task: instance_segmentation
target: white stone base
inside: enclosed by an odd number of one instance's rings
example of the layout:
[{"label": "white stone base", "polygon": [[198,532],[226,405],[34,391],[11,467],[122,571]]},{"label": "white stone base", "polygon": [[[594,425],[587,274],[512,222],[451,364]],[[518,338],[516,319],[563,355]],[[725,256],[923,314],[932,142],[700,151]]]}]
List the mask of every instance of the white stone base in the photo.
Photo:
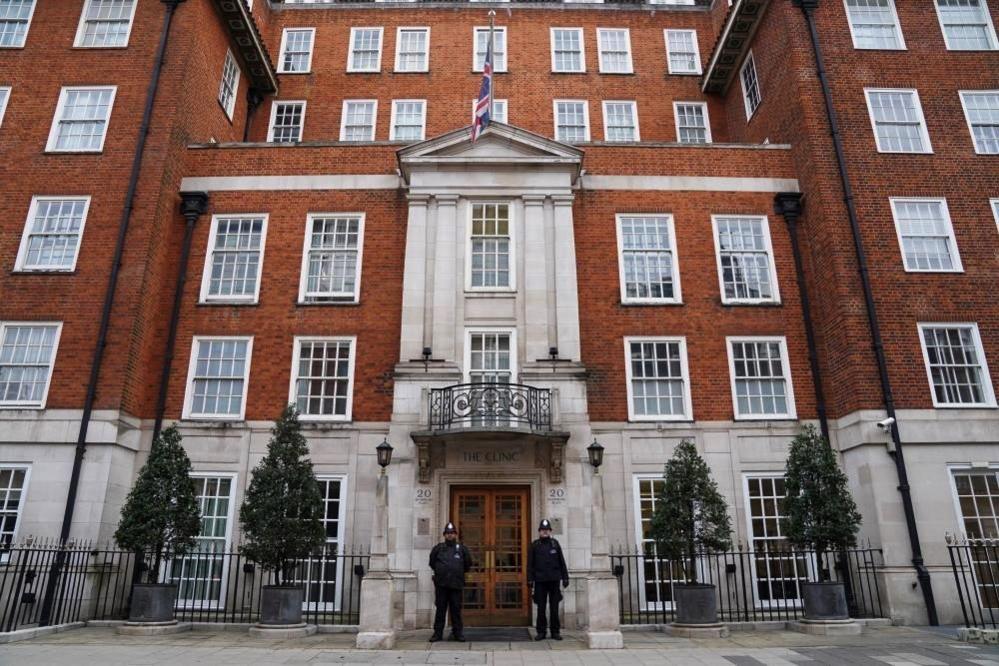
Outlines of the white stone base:
[{"label": "white stone base", "polygon": [[395,631],[389,632],[358,632],[356,640],[356,647],[359,649],[393,649],[396,639]]},{"label": "white stone base", "polygon": [[192,630],[192,623],[178,623],[177,619],[168,622],[126,622],[117,627],[116,633],[120,635],[135,636],[157,636],[175,634]]},{"label": "white stone base", "polygon": [[671,623],[665,627],[665,633],[675,637],[692,638],[724,638],[729,636],[730,631],[727,625],[722,623],[704,624],[685,624]]},{"label": "white stone base", "polygon": [[797,632],[811,635],[824,636],[854,636],[859,635],[863,632],[863,627],[852,619],[840,620],[828,620],[824,621],[808,620],[802,620],[787,623],[790,629]]},{"label": "white stone base", "polygon": [[995,644],[999,643],[999,630],[995,629],[986,629],[974,627],[958,628],[958,636],[959,640],[966,642],[991,644]]},{"label": "white stone base", "polygon": [[623,637],[620,631],[588,631],[586,634],[589,649],[622,649],[624,645]]},{"label": "white stone base", "polygon": [[275,639],[301,638],[317,633],[317,626],[304,623],[292,625],[274,625],[256,624],[250,627],[248,631],[250,636],[261,638]]}]

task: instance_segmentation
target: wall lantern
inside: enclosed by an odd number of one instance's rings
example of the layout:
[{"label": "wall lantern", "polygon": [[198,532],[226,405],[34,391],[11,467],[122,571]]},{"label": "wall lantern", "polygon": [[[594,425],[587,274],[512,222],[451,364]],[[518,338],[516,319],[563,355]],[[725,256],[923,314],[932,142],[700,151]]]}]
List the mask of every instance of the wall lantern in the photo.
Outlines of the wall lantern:
[{"label": "wall lantern", "polygon": [[386,467],[391,463],[393,448],[387,441],[386,437],[376,448],[377,458],[377,463],[382,468],[383,474]]},{"label": "wall lantern", "polygon": [[587,451],[590,465],[597,471],[603,462],[604,447],[594,439],[593,443],[587,447]]}]

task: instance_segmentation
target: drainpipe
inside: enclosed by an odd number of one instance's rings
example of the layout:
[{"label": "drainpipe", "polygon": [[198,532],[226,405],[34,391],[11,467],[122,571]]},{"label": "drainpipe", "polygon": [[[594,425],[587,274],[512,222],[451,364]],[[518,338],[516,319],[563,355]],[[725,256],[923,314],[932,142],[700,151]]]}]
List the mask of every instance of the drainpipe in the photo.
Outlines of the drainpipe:
[{"label": "drainpipe", "polygon": [[[95,400],[113,306],[129,223],[134,206],[134,202],[149,128],[172,20],[176,9],[184,0],[161,0],[165,6],[160,38],[153,65],[142,119],[137,138],[125,200],[120,219],[116,243],[108,280],[82,415],[59,541],[64,544],[69,537],[82,465],[86,450],[86,439]],[[65,563],[65,552],[60,550],[50,572],[39,622],[40,627],[50,624],[54,596],[60,572]]]},{"label": "drainpipe", "polygon": [[804,326],[816,402],[816,408],[822,434],[826,441],[830,440],[826,405],[816,346],[814,328],[810,312],[810,303],[804,275],[803,265],[797,233],[797,223],[802,211],[802,193],[787,192],[775,194],[774,205],[775,213],[783,217],[786,223],[791,243]]},{"label": "drainpipe", "polygon": [[842,141],[828,80],[825,72],[821,50],[813,14],[819,0],[793,0],[794,4],[800,7],[808,27],[816,63],[818,77],[823,95],[840,178],[854,242],[856,256],[863,290],[875,357],[887,416],[892,419],[891,434],[894,450],[890,454],[895,464],[912,555],[912,561],[927,609],[929,625],[939,625],[930,576],[923,559],[907,473],[894,402],[877,312],[870,280],[867,260],[860,229],[856,207],[847,168]]},{"label": "drainpipe", "polygon": [[181,192],[181,212],[186,222],[185,231],[178,268],[178,272],[167,340],[164,351],[164,359],[160,382],[152,438],[154,442],[161,430],[164,414],[172,363],[175,351],[175,344],[182,300],[183,291],[187,278],[187,269],[194,228],[198,218],[207,210],[208,196],[206,192]]}]

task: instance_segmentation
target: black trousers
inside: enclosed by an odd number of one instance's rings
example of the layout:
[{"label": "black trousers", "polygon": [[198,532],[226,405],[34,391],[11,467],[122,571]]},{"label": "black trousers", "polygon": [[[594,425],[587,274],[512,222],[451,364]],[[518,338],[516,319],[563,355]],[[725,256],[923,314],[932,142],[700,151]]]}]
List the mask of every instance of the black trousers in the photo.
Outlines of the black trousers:
[{"label": "black trousers", "polygon": [[538,635],[545,634],[549,627],[549,620],[546,616],[546,609],[550,618],[551,635],[560,635],[559,606],[562,596],[559,586],[559,581],[550,581],[548,582],[534,582],[534,600],[537,605],[537,613],[536,628]]},{"label": "black trousers", "polygon": [[463,635],[463,623],[461,611],[463,589],[435,586],[435,600],[436,610],[434,624],[434,634],[442,636],[445,628],[445,616],[449,611],[452,630],[452,634],[459,637]]}]

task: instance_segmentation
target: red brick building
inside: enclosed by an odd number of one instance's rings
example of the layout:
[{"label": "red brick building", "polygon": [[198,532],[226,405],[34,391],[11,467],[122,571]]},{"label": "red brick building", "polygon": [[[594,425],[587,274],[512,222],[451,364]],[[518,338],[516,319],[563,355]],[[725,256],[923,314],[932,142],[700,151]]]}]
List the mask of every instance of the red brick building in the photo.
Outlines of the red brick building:
[{"label": "red brick building", "polygon": [[[288,401],[298,404],[326,498],[330,541],[360,546],[387,539],[391,628],[428,626],[433,596],[424,557],[449,518],[494,546],[505,524],[514,560],[541,516],[553,519],[574,577],[594,579],[605,544],[643,544],[663,463],[682,438],[696,442],[730,504],[737,540],[754,545],[780,543],[781,474],[788,443],[803,422],[818,423],[839,452],[865,521],[861,533],[886,551],[879,576],[892,614],[914,622],[958,616],[942,536],[999,537],[999,415],[996,411],[999,317],[992,290],[999,282],[999,50],[996,0],[743,0],[577,3],[325,2],[98,0],[0,0],[0,267],[0,491],[3,541],[35,534],[109,538],[125,495],[161,423],[179,424],[213,526],[204,543],[231,546],[240,540],[234,509],[267,442],[269,425]],[[468,601],[472,622],[518,624],[530,620],[521,564],[506,576],[485,569]],[[469,130],[486,48],[490,10],[495,10],[494,124],[473,144]],[[395,446],[388,511],[375,510],[375,446],[384,439]],[[596,597],[570,589],[566,623],[591,628]],[[597,503],[585,448],[596,438],[605,448],[603,500]],[[756,604],[794,603],[782,583],[761,577]]]}]

